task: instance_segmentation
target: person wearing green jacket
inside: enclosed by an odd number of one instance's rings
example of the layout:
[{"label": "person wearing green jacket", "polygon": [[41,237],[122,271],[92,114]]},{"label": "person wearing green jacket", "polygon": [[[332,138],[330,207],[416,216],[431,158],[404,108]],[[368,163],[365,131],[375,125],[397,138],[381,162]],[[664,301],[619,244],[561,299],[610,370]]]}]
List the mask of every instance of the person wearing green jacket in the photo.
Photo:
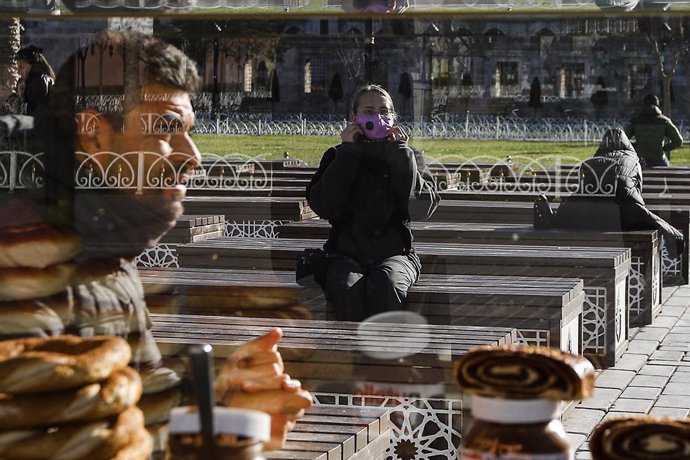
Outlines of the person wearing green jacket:
[{"label": "person wearing green jacket", "polygon": [[629,139],[634,139],[634,146],[643,167],[670,166],[670,152],[682,145],[683,139],[678,129],[669,117],[663,115],[659,105],[659,100],[655,95],[649,94],[643,100],[643,106],[639,113],[635,116],[625,128],[625,132]]}]

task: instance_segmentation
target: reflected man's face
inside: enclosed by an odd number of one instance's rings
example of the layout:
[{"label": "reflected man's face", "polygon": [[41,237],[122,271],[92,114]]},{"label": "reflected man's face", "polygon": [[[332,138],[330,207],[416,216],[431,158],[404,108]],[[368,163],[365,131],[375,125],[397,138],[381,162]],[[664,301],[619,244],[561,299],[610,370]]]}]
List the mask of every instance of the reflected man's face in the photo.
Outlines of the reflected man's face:
[{"label": "reflected man's face", "polygon": [[[186,191],[184,184],[188,179],[192,169],[198,167],[201,161],[200,154],[190,135],[194,127],[195,119],[188,92],[157,83],[144,86],[138,103],[124,117],[122,129],[116,128],[107,120],[92,111],[81,121],[98,118],[91,130],[80,127],[80,150],[86,154],[86,158],[95,165],[100,175],[110,179],[122,174],[131,176],[143,186],[136,188],[129,182],[126,187],[117,187],[123,184],[107,183],[98,193],[99,202],[94,205],[93,196],[89,210],[97,206],[96,221],[90,220],[89,216],[81,220],[87,231],[97,228],[99,232],[110,234],[112,238],[131,245],[133,252],[153,245],[173,226],[183,211],[182,204]],[[115,188],[121,193],[112,193]]]}]

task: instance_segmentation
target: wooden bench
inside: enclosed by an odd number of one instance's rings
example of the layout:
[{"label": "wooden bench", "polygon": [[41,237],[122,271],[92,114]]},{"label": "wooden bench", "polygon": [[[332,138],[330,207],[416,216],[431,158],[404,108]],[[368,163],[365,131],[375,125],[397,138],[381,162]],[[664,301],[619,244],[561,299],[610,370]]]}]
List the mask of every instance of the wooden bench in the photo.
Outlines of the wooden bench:
[{"label": "wooden bench", "polygon": [[285,222],[316,218],[316,214],[312,211],[304,197],[240,196],[193,196],[186,197],[183,203],[186,214],[221,214],[225,216],[225,234],[229,236],[249,236],[268,237],[275,235],[275,226]]},{"label": "wooden bench", "polygon": [[[325,414],[355,405],[385,407],[393,417],[404,422],[404,426],[394,426],[388,449],[394,449],[398,442],[411,443],[418,448],[424,448],[429,434],[423,424],[440,431],[438,441],[446,442],[444,458],[456,458],[462,415],[460,402],[450,398],[460,398],[460,390],[453,376],[453,363],[471,348],[478,346],[511,343],[516,339],[515,331],[509,328],[381,324],[378,329],[379,334],[363,336],[358,333],[359,323],[309,320],[287,320],[187,315],[168,315],[152,314],[153,331],[164,358],[164,363],[182,375],[187,374],[186,345],[194,343],[208,343],[213,346],[216,368],[239,345],[266,332],[270,327],[281,326],[284,334],[279,346],[289,376],[300,379],[304,388],[309,390]],[[303,429],[289,435],[289,441],[312,440],[311,432],[332,433],[363,433],[360,429],[341,431],[353,423],[347,422],[335,429],[332,425],[316,430],[311,421],[301,419]],[[364,435],[360,434],[355,441],[355,446],[367,444]],[[403,336],[408,338],[405,348],[399,344]],[[400,357],[399,351],[410,352],[410,356]],[[399,355],[389,360],[386,352]],[[281,453],[281,458],[299,458]]]},{"label": "wooden bench", "polygon": [[366,382],[389,385],[430,385],[436,389],[439,383],[449,385],[451,391],[459,390],[453,376],[453,362],[471,348],[484,345],[513,343],[517,338],[513,328],[430,325],[426,324],[370,324],[370,332],[363,336],[359,331],[360,323],[339,321],[192,315],[151,314],[153,325],[152,331],[166,363],[183,374],[187,373],[185,352],[187,344],[208,343],[214,347],[214,357],[218,365],[239,345],[264,333],[272,327],[282,327],[283,335],[279,348],[289,375],[300,380],[305,388],[311,391],[324,390],[355,394],[352,390]]},{"label": "wooden bench", "polygon": [[178,218],[174,227],[164,235],[160,242],[166,244],[182,244],[220,237],[224,236],[224,215],[190,215],[186,214]]},{"label": "wooden bench", "polygon": [[[251,172],[244,172],[231,175],[222,175],[225,168],[215,168],[207,171],[205,176],[199,178],[193,182],[194,188],[213,188],[230,190],[235,189],[269,189],[275,187],[300,187],[304,189],[310,183],[315,171],[301,169],[277,171],[257,169]],[[458,187],[463,181],[463,174],[459,172],[452,172],[436,170],[432,170],[431,174],[436,185],[439,190],[453,189]]]},{"label": "wooden bench", "polygon": [[293,460],[357,460],[384,459],[392,437],[392,424],[390,418],[390,409],[370,407],[352,407],[316,405],[306,411],[303,417],[298,420],[292,431],[288,433],[285,444],[281,450],[263,452],[266,460],[288,459]]},{"label": "wooden bench", "polygon": [[[436,211],[429,220],[430,222],[512,223],[529,225],[533,223],[533,200],[524,201],[523,194],[507,194],[503,197],[492,194],[482,194],[483,200],[474,200],[464,199],[461,193],[447,191],[442,193],[442,200]],[[679,259],[668,257],[668,252],[662,248],[662,271],[664,278],[664,282],[671,282],[687,284],[690,279],[690,266],[688,262],[690,251],[690,244],[686,244],[685,250]],[[648,208],[684,234],[685,240],[690,242],[690,205],[685,206],[673,205],[647,205]],[[554,210],[558,208],[558,203],[552,202],[551,206]]]},{"label": "wooden bench", "polygon": [[300,186],[275,186],[251,189],[238,187],[234,188],[215,187],[204,186],[202,187],[192,188],[188,187],[187,192],[187,196],[235,196],[258,197],[264,196],[267,197],[290,197],[305,198],[306,194],[306,187]]},{"label": "wooden bench", "polygon": [[[601,365],[613,365],[617,357],[627,348],[628,332],[627,294],[630,265],[630,250],[625,248],[599,248],[489,245],[457,244],[448,243],[443,245],[418,243],[416,249],[423,265],[423,273],[583,278],[585,285],[586,297],[583,324],[583,340],[585,353]],[[294,270],[297,255],[306,247],[320,247],[322,242],[318,240],[289,239],[222,238],[181,246],[178,250],[180,267],[282,270]]]},{"label": "wooden bench", "polygon": [[[628,306],[631,326],[637,327],[650,324],[661,308],[661,249],[657,230],[647,230],[624,232],[604,232],[565,230],[535,230],[533,226],[518,224],[419,222],[413,222],[411,226],[414,233],[415,241],[433,243],[495,244],[600,247],[626,247],[631,249],[631,268]],[[318,219],[295,222],[280,225],[277,229],[277,237],[323,239],[327,238],[331,226],[327,221]]]},{"label": "wooden bench", "polygon": [[186,214],[224,214],[227,220],[233,219],[237,221],[246,220],[285,220],[290,221],[307,219],[316,217],[304,198],[274,197],[220,197],[192,196],[185,198],[183,203]]},{"label": "wooden bench", "polygon": [[[579,173],[575,172],[568,174],[561,174],[538,171],[532,173],[526,173],[519,177],[513,176],[503,178],[502,181],[506,183],[519,184],[579,184]],[[668,186],[672,189],[677,188],[681,191],[687,191],[690,186],[690,174],[686,177],[669,177],[649,176],[644,173],[643,184],[643,192],[648,192],[663,186]],[[680,187],[685,187],[683,190]]]},{"label": "wooden bench", "polygon": [[[585,294],[582,279],[471,275],[446,275],[422,274],[419,281],[408,292],[407,309],[421,314],[432,324],[515,327],[519,342],[536,345],[557,347],[574,353],[582,352],[582,308]],[[333,319],[334,315],[326,301],[321,290],[304,288],[295,282],[293,272],[281,271],[182,268],[178,269],[140,269],[149,308],[152,312],[293,318]],[[305,302],[304,308],[300,308],[299,294]]]},{"label": "wooden bench", "polygon": [[139,273],[145,289],[145,297],[150,311],[154,313],[178,313],[185,314],[304,319],[327,319],[326,304],[320,289],[311,289],[303,287],[296,283],[294,273],[253,270],[158,268],[140,268]]},{"label": "wooden bench", "polygon": [[153,247],[144,249],[134,260],[135,265],[142,267],[177,267],[177,250],[177,245],[225,236],[225,230],[224,215],[183,215],[178,218],[174,227],[162,237],[158,244]]}]

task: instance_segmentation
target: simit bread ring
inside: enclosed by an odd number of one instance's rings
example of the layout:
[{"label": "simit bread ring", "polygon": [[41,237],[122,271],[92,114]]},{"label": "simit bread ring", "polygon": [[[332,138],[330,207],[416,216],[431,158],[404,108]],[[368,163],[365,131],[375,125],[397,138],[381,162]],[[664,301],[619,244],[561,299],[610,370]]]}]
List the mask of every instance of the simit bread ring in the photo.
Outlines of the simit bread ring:
[{"label": "simit bread ring", "polygon": [[648,416],[622,416],[607,420],[598,425],[592,434],[589,442],[592,458],[596,460],[684,460],[690,459],[690,420]]},{"label": "simit bread ring", "polygon": [[144,413],[146,426],[157,424],[169,420],[171,410],[175,407],[179,405],[182,398],[182,392],[180,387],[178,386],[157,393],[143,394],[137,405]]},{"label": "simit bread ring", "polygon": [[20,430],[0,432],[0,458],[7,460],[21,459],[26,460],[95,460],[115,458],[129,458],[136,459],[142,457],[115,457],[121,449],[125,449],[135,440],[142,436],[148,436],[143,427],[143,416],[137,407],[131,407],[114,418],[82,424],[31,430]]},{"label": "simit bread ring", "polygon": [[76,266],[68,263],[49,265],[44,268],[20,267],[22,268],[4,268],[0,269],[0,301],[7,301],[22,300],[45,297],[58,293],[65,290],[75,270]]},{"label": "simit bread ring", "polygon": [[77,422],[86,422],[106,418],[121,412],[125,409],[136,404],[142,393],[141,379],[136,371],[128,366],[116,371],[106,380],[81,387],[75,390],[65,390],[60,392],[23,395],[16,395],[0,394],[0,429],[18,429]]},{"label": "simit bread ring", "polygon": [[106,379],[114,370],[121,369],[127,365],[131,357],[130,347],[124,339],[112,336],[98,336],[86,338],[71,336],[58,336],[50,338],[32,338],[11,340],[0,342],[0,393],[20,394],[49,392],[78,387]]},{"label": "simit bread ring", "polygon": [[43,268],[48,266],[65,262],[73,258],[79,250],[80,244],[76,234],[60,230],[45,223],[37,223],[19,226],[0,228],[0,268],[24,267]]},{"label": "simit bread ring", "polygon": [[506,345],[502,346],[490,346],[475,348],[459,359],[455,367],[455,377],[465,392],[482,396],[511,399],[579,400],[590,395],[593,391],[594,379],[594,369],[591,363],[585,358],[553,348],[521,345]]},{"label": "simit bread ring", "polygon": [[132,437],[130,443],[118,451],[117,454],[108,459],[110,460],[149,460],[153,451],[153,442],[152,437],[146,429],[142,428],[141,430],[137,430]]}]

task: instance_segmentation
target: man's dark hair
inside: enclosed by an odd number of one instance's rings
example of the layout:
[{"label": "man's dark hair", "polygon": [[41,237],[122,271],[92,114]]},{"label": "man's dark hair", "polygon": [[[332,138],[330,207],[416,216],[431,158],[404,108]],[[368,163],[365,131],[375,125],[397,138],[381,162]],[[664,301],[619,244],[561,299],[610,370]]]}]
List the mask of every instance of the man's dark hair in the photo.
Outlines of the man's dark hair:
[{"label": "man's dark hair", "polygon": [[[142,87],[148,84],[157,83],[191,93],[197,91],[200,85],[200,80],[195,62],[174,46],[163,41],[156,37],[136,32],[117,32],[108,30],[94,37],[91,48],[101,52],[97,54],[75,52],[58,71],[55,92],[61,96],[55,98],[54,109],[59,110],[67,104],[72,107],[75,113],[86,108],[95,109],[109,120],[115,128],[121,128],[124,113],[140,102]],[[124,71],[116,84],[103,89],[111,99],[111,103],[95,107],[88,99],[90,91],[83,80],[102,80],[102,75],[93,76],[82,75],[83,69],[100,69],[112,79],[113,70],[122,67]],[[112,98],[122,97],[122,104],[112,104]],[[93,65],[103,59],[103,65]]]},{"label": "man's dark hair", "polygon": [[644,105],[650,105],[657,106],[657,108],[660,104],[658,97],[652,94],[649,94],[644,97],[643,102]]},{"label": "man's dark hair", "polygon": [[[148,84],[158,83],[173,89],[193,92],[198,89],[200,82],[195,62],[177,48],[155,37],[137,32],[103,31],[92,40],[94,50],[98,49],[101,55],[78,49],[67,59],[58,72],[49,103],[49,114],[41,120],[40,141],[46,154],[44,163],[46,172],[45,198],[49,207],[70,208],[73,194],[75,167],[75,152],[77,145],[77,114],[87,108],[93,109],[110,122],[114,129],[122,129],[124,115],[144,97],[142,89]],[[113,70],[121,67],[123,71],[118,74],[118,83],[107,88],[107,92],[111,99],[110,103],[99,105],[98,98],[89,99],[87,81],[99,81],[102,76],[95,78],[86,75],[84,69],[99,69],[112,76]],[[98,64],[100,59],[104,60],[102,66]]]}]

